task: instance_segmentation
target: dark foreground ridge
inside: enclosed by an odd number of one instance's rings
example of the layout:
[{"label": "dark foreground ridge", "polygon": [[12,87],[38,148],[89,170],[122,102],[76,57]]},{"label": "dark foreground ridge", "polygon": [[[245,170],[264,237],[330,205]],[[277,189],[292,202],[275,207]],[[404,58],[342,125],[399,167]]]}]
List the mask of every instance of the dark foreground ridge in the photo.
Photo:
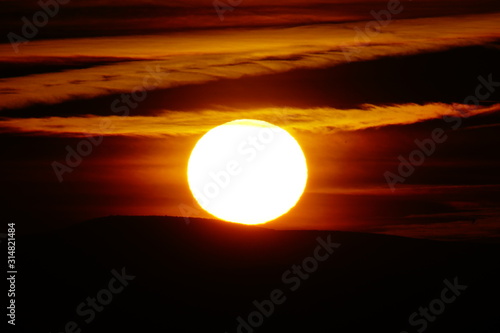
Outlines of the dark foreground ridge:
[{"label": "dark foreground ridge", "polygon": [[16,331],[23,332],[250,332],[418,332],[497,332],[500,328],[500,270],[498,264],[500,249],[499,245],[439,242],[381,235],[331,231],[281,231],[193,218],[189,224],[179,217],[115,217],[97,218],[53,234],[20,236],[17,243],[19,268],[17,288]]}]

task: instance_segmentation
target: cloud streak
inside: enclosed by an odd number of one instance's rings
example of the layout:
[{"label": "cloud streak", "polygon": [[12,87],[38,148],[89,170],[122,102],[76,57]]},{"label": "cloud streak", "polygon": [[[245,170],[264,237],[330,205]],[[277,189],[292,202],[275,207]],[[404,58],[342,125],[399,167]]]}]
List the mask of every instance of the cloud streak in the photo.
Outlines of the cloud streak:
[{"label": "cloud streak", "polygon": [[36,104],[55,104],[74,99],[84,99],[130,91],[140,84],[147,74],[147,67],[158,67],[169,74],[168,80],[164,80],[159,87],[164,89],[191,84],[284,72],[302,68],[324,68],[346,63],[345,50],[349,50],[351,61],[364,61],[382,57],[415,54],[447,49],[459,46],[483,44],[500,39],[497,23],[500,19],[500,13],[483,15],[440,18],[432,18],[394,21],[368,43],[359,44],[354,28],[363,27],[363,23],[328,24],[276,29],[248,29],[240,31],[206,31],[175,33],[164,35],[113,37],[56,40],[31,42],[19,58],[11,52],[9,44],[0,45],[0,64],[24,63],[26,58],[41,57],[48,62],[63,58],[73,62],[82,57],[131,59],[135,61],[101,64],[90,68],[68,69],[64,71],[7,78],[0,81],[0,92],[10,88],[11,93],[3,95],[0,101],[0,110],[21,108]]},{"label": "cloud streak", "polygon": [[[130,1],[97,1],[74,1],[68,2],[47,27],[40,31],[40,38],[56,38],[123,35],[159,33],[171,31],[177,31],[230,28],[267,27],[277,27],[370,20],[372,10],[377,11],[387,8],[387,0],[350,1],[338,0],[321,0],[307,1],[303,0],[285,1],[246,0],[235,6],[231,6],[231,1],[220,0],[220,4],[236,8],[226,11],[223,22],[218,17],[212,1],[201,0],[179,1],[175,0],[157,1],[134,0]],[[500,10],[500,4],[493,0],[476,0],[414,1],[402,0],[404,11],[397,15],[399,19],[446,16],[469,14],[491,13]],[[28,16],[39,9],[34,1],[10,1],[3,1],[3,10],[0,14],[0,30],[11,31],[19,31],[21,23],[20,18],[24,15]]]},{"label": "cloud streak", "polygon": [[[341,131],[354,131],[383,126],[411,124],[427,120],[440,118],[447,115],[452,116],[462,116],[454,109],[459,106],[463,113],[466,109],[470,115],[477,115],[500,111],[500,104],[496,104],[489,107],[476,108],[465,105],[451,105],[440,103],[433,103],[424,105],[410,104],[387,106],[366,105],[360,109],[346,109],[324,108],[305,109],[291,108],[268,108],[245,111],[229,109],[199,111],[193,112],[165,111],[157,116],[138,116],[122,117],[116,116],[100,117],[96,116],[78,117],[48,117],[44,118],[6,119],[0,120],[0,133],[27,133],[35,135],[50,135],[74,137],[90,135],[158,136],[198,135],[206,132],[212,128],[226,122],[237,119],[259,119],[268,121],[289,130],[324,134]],[[105,121],[105,126],[101,125]]]}]

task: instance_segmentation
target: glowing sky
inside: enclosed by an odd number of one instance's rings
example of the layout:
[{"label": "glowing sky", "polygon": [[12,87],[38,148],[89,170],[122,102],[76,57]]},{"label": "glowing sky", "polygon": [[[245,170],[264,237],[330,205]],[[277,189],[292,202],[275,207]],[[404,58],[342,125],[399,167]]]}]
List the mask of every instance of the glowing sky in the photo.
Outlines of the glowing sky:
[{"label": "glowing sky", "polygon": [[[289,130],[301,144],[311,166],[311,178],[302,201],[293,213],[272,224],[278,228],[340,228],[439,238],[500,234],[498,198],[500,179],[497,172],[500,162],[494,147],[498,145],[500,98],[495,86],[480,91],[489,93],[476,108],[466,104],[467,97],[476,94],[479,77],[500,81],[498,59],[500,52],[500,7],[496,1],[402,1],[402,10],[382,27],[366,29],[366,24],[375,19],[372,13],[387,9],[386,1],[275,1],[247,0],[220,19],[210,2],[202,1],[115,1],[72,1],[39,32],[36,39],[18,46],[17,54],[6,40],[0,46],[0,145],[4,152],[2,169],[7,215],[31,221],[28,225],[40,229],[33,217],[42,215],[49,225],[61,225],[85,218],[110,214],[179,215],[179,204],[193,204],[184,176],[188,155],[197,139],[211,128],[234,119],[253,118],[268,121]],[[427,138],[436,127],[443,128],[449,138],[394,194],[388,188],[383,173],[398,168],[398,155],[407,155],[415,148],[413,140]],[[75,147],[87,135],[104,136],[101,143],[60,184],[50,163],[65,160],[67,146]],[[4,1],[1,27],[3,31],[21,33],[21,17],[38,10],[31,2]],[[462,118],[459,127],[443,120],[444,116]],[[145,87],[140,101],[125,101]],[[470,219],[480,219],[482,223],[471,225]]]}]

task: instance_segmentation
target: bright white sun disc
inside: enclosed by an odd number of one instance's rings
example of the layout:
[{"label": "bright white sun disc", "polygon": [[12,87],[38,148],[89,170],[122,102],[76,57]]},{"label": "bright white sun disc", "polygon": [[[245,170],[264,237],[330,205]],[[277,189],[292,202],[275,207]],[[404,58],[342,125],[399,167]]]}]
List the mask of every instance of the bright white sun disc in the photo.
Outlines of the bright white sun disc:
[{"label": "bright white sun disc", "polygon": [[204,210],[222,220],[247,224],[258,224],[267,222],[281,216],[295,206],[304,191],[307,180],[307,166],[305,157],[299,144],[287,131],[264,121],[243,119],[232,121],[214,128],[208,132],[198,141],[191,154],[188,165],[188,178],[189,186],[196,200]]}]

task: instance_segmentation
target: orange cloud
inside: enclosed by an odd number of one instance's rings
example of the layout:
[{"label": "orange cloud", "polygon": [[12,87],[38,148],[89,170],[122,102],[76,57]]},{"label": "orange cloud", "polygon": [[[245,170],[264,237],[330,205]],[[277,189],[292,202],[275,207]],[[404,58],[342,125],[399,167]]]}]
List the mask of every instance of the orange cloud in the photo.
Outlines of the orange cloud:
[{"label": "orange cloud", "polygon": [[[440,103],[433,103],[424,105],[410,104],[387,106],[380,106],[368,105],[361,109],[351,109],[319,108],[309,109],[287,108],[268,108],[249,111],[229,110],[209,110],[197,112],[187,112],[167,111],[156,117],[135,116],[129,117],[110,116],[106,117],[93,116],[81,117],[52,117],[42,118],[8,119],[0,120],[0,132],[9,133],[37,133],[43,135],[79,136],[86,135],[162,136],[193,135],[199,135],[218,125],[232,120],[249,118],[265,120],[290,130],[317,133],[325,133],[335,131],[353,131],[382,126],[410,124],[431,119],[437,119],[446,115],[461,116],[452,105]],[[460,105],[462,111],[468,109],[470,115],[475,115],[500,111],[500,103],[489,107],[474,108],[466,105]]]},{"label": "orange cloud", "polygon": [[0,81],[0,91],[9,92],[3,95],[0,104],[0,109],[25,107],[37,103],[52,104],[77,98],[88,98],[130,91],[143,84],[144,78],[149,75],[147,68],[156,68],[169,75],[157,88],[168,88],[177,86],[245,76],[284,72],[299,68],[323,68],[346,62],[367,60],[379,57],[419,53],[445,49],[457,46],[483,44],[499,38],[498,23],[500,14],[481,15],[403,20],[394,21],[371,37],[369,42],[359,43],[355,28],[363,29],[365,22],[303,26],[288,28],[196,31],[144,36],[131,36],[33,41],[23,49],[20,55],[14,54],[9,44],[0,44],[0,59],[10,63],[38,57],[48,58],[52,57],[72,59],[76,57],[101,57],[135,59],[135,61],[96,65],[89,68],[69,69],[65,71],[6,78]]}]

